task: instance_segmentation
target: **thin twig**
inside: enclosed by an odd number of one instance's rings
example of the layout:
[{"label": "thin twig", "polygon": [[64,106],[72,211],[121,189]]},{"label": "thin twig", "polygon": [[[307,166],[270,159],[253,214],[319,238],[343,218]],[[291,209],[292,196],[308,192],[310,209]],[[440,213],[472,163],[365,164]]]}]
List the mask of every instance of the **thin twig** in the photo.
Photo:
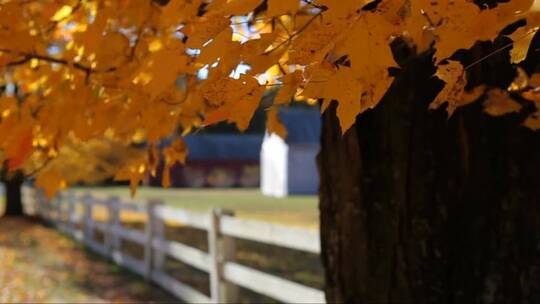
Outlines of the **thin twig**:
[{"label": "thin twig", "polygon": [[[119,68],[117,67],[111,67],[101,70],[95,69],[82,64],[78,62],[71,62],[64,59],[56,58],[44,55],[38,54],[18,53],[22,58],[18,60],[7,63],[6,66],[15,66],[25,64],[34,59],[35,59],[61,65],[70,66],[74,68],[82,71],[88,76],[94,73],[107,73],[115,71]],[[14,53],[10,50],[4,49],[0,49],[0,52],[9,53]]]},{"label": "thin twig", "polygon": [[515,43],[531,35],[536,33],[538,30],[538,28],[531,30],[526,34],[511,42],[507,44],[502,47],[495,50],[489,53],[475,61],[465,67],[464,70],[467,70],[480,63],[484,61],[494,55],[499,53],[504,50],[508,49],[508,48],[513,46],[514,44]]}]

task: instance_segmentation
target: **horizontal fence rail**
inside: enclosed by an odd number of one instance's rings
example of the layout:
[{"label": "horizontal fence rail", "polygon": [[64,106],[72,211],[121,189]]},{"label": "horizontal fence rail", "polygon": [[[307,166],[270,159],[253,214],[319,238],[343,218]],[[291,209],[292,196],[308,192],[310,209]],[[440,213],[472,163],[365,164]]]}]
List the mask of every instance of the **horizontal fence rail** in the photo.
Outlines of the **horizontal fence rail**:
[{"label": "horizontal fence rail", "polygon": [[[325,299],[323,291],[239,264],[234,261],[235,251],[234,239],[238,238],[311,253],[320,254],[320,242],[318,234],[313,231],[262,222],[236,218],[231,211],[216,209],[206,214],[164,206],[160,200],[151,200],[147,202],[133,202],[114,197],[98,197],[90,194],[76,195],[71,192],[62,193],[50,200],[46,199],[42,192],[29,187],[24,187],[23,194],[25,209],[51,223],[58,229],[82,242],[92,250],[109,258],[116,263],[154,282],[180,299],[189,303],[211,303],[238,302],[238,286],[248,289],[283,302],[324,303]],[[164,268],[165,258],[172,258],[209,274],[210,282],[210,295],[205,294],[167,274]],[[206,231],[208,238],[208,252],[174,241],[165,239],[165,223],[176,223]],[[122,211],[134,212],[146,218],[143,230],[124,227],[121,222]],[[137,244],[143,248],[142,259],[133,257],[122,252],[122,240],[126,240]],[[104,221],[95,220],[95,211],[104,211]],[[102,235],[101,242],[96,236],[96,232]]]}]

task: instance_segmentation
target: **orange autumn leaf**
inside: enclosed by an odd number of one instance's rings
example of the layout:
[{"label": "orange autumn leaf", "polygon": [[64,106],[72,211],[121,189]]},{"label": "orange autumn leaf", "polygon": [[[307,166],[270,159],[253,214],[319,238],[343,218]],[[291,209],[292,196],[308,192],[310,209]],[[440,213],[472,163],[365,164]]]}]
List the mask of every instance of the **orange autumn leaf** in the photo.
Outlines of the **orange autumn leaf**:
[{"label": "orange autumn leaf", "polygon": [[493,116],[499,116],[511,113],[519,112],[522,108],[521,105],[512,99],[508,92],[500,89],[493,89],[488,92],[487,97],[484,103],[484,111],[489,114]]},{"label": "orange autumn leaf", "polygon": [[294,97],[298,89],[303,82],[303,75],[299,70],[284,76],[279,79],[282,83],[274,101],[275,104],[286,104],[290,102]]},{"label": "orange autumn leaf", "polygon": [[283,139],[286,139],[287,135],[287,130],[283,123],[279,117],[279,113],[277,108],[271,108],[266,112],[267,118],[266,124],[267,132],[270,134],[275,134],[279,136]]},{"label": "orange autumn leaf", "polygon": [[147,168],[146,164],[140,161],[135,161],[127,164],[118,171],[114,177],[114,180],[119,181],[129,181],[131,193],[132,196],[134,196],[136,192],[138,186],[144,178]]},{"label": "orange autumn leaf", "polygon": [[208,113],[205,118],[203,125],[206,126],[212,125],[225,120],[229,117],[230,114],[228,109],[226,108],[220,108],[218,109]]},{"label": "orange autumn leaf", "polygon": [[439,79],[443,80],[446,84],[442,91],[437,96],[435,100],[430,105],[430,109],[438,109],[443,103],[448,103],[447,111],[449,116],[451,116],[455,110],[460,104],[463,98],[465,87],[467,82],[464,67],[458,61],[449,61],[448,64],[439,66],[436,75]]},{"label": "orange autumn leaf", "polygon": [[269,0],[268,3],[268,15],[271,16],[278,16],[286,14],[293,14],[297,12],[300,6],[300,1],[296,0]]},{"label": "orange autumn leaf", "polygon": [[168,188],[171,186],[170,171],[170,167],[166,166],[163,168],[162,185],[164,188]]},{"label": "orange autumn leaf", "polygon": [[32,130],[28,129],[20,132],[18,139],[13,143],[13,149],[6,150],[6,156],[8,159],[8,168],[11,172],[21,167],[31,154],[33,148],[32,144],[33,140]]},{"label": "orange autumn leaf", "polygon": [[163,152],[166,163],[171,166],[177,162],[185,165],[186,160],[189,150],[182,138],[177,138],[167,147],[163,149]]},{"label": "orange autumn leaf", "polygon": [[47,197],[50,198],[54,197],[57,191],[65,187],[66,185],[65,181],[59,172],[52,170],[46,170],[39,173],[36,178],[36,186],[44,190]]}]

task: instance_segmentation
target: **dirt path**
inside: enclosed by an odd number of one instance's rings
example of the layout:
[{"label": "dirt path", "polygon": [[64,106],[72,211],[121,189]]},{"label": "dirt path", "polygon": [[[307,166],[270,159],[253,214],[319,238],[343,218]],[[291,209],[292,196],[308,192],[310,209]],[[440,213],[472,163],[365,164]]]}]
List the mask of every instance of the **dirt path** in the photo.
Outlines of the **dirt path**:
[{"label": "dirt path", "polygon": [[154,286],[145,284],[141,278],[125,271],[97,256],[84,250],[80,245],[55,231],[29,219],[8,219],[0,218],[0,302],[148,302],[177,302],[176,299]]}]

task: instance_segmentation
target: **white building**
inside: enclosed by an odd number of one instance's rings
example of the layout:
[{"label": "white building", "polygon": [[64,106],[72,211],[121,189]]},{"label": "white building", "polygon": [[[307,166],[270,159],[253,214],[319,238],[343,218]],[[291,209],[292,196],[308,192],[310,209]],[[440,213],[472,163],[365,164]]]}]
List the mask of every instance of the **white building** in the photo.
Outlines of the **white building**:
[{"label": "white building", "polygon": [[311,108],[309,109],[288,109],[280,113],[280,117],[287,129],[288,135],[285,140],[274,134],[270,135],[266,134],[263,141],[261,151],[261,165],[260,169],[261,175],[261,190],[264,195],[278,197],[284,197],[288,195],[303,194],[316,194],[318,190],[318,174],[316,161],[316,157],[320,148],[320,131],[321,125],[320,114],[317,108]]}]

